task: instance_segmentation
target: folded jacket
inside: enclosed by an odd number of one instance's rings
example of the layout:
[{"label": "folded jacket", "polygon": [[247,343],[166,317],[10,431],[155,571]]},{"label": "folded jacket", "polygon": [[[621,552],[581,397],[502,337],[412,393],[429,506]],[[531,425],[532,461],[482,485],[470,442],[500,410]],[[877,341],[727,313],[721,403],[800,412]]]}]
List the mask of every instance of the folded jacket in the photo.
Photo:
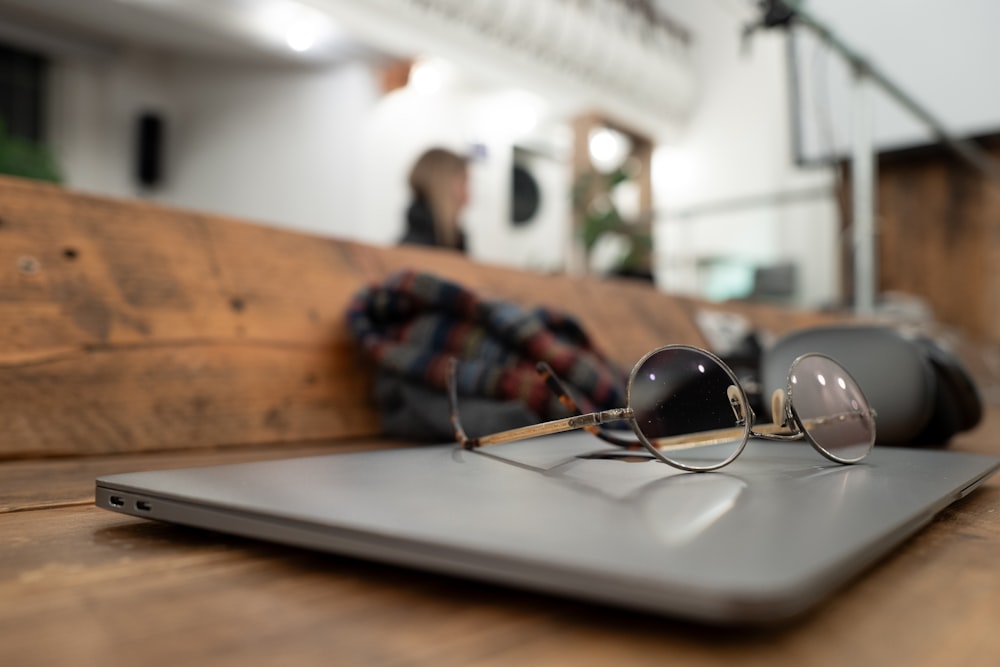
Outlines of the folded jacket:
[{"label": "folded jacket", "polygon": [[[449,358],[460,359],[456,381],[464,422],[470,434],[476,434],[479,413],[489,422],[490,404],[470,403],[468,397],[496,402],[495,410],[511,416],[500,425],[522,425],[528,417],[540,420],[566,416],[566,410],[542,381],[534,367],[544,360],[571,389],[579,408],[585,412],[624,406],[624,374],[595,349],[579,323],[569,315],[547,308],[527,309],[508,301],[483,299],[462,286],[426,272],[405,271],[389,277],[384,283],[361,289],[346,310],[349,329],[380,371],[375,394],[387,433],[420,439],[438,438],[443,433],[451,433],[444,401]],[[430,421],[421,425],[411,419],[403,429],[386,425],[402,411]],[[429,409],[436,399],[438,410]]]}]

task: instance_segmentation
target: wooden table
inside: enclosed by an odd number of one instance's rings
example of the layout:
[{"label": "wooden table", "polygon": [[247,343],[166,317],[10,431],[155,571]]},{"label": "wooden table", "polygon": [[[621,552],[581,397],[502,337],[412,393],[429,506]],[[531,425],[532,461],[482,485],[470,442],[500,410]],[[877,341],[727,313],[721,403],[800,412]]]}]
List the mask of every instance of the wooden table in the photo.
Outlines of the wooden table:
[{"label": "wooden table", "polygon": [[[116,515],[93,506],[93,479],[103,473],[344,451],[344,443],[268,448],[0,462],[0,665],[185,665],[196,664],[439,665],[730,665],[1000,665],[1000,477],[956,504],[875,568],[806,617],[787,626],[763,630],[716,628],[252,541]],[[992,409],[981,427],[954,440],[953,449],[1000,455],[1000,410]],[[392,444],[374,440],[358,446],[377,447]]]},{"label": "wooden table", "polygon": [[[369,392],[372,374],[343,322],[345,308],[359,288],[405,268],[423,267],[489,297],[574,312],[595,343],[625,369],[649,349],[667,342],[707,345],[698,316],[717,308],[630,281],[535,273],[476,264],[458,254],[423,248],[386,248],[312,236],[153,204],[95,197],[18,179],[0,178],[0,667],[44,665],[375,665],[755,665],[1000,665],[1000,477],[952,507],[870,572],[795,624],[767,630],[721,629],[130,518],[93,507],[94,477],[115,472],[291,456],[389,445],[368,437],[379,429]],[[730,304],[724,309],[773,334],[844,320],[835,313],[796,312],[759,304]],[[978,429],[955,440],[954,449],[1000,455],[1000,407]]]}]

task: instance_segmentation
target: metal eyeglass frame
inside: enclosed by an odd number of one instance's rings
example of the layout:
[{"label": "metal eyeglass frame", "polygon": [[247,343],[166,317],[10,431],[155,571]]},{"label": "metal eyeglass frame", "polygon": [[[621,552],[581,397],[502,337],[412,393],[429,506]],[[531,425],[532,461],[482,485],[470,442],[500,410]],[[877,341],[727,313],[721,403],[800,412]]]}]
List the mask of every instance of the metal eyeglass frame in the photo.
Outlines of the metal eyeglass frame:
[{"label": "metal eyeglass frame", "polygon": [[[829,460],[842,464],[852,464],[863,460],[867,454],[851,459],[839,457],[820,446],[808,432],[793,403],[791,381],[784,390],[778,389],[773,392],[771,401],[773,424],[762,424],[754,431],[756,418],[741,384],[733,372],[719,357],[704,349],[686,345],[666,345],[648,352],[633,367],[627,382],[626,407],[583,414],[570,395],[568,388],[546,362],[539,362],[536,368],[548,387],[573,414],[569,417],[512,429],[477,437],[468,437],[460,421],[455,377],[458,359],[450,359],[447,375],[447,390],[456,441],[465,449],[472,449],[574,430],[582,429],[609,443],[629,451],[648,451],[657,459],[673,467],[692,472],[717,470],[729,464],[741,454],[751,437],[775,441],[807,440],[813,448]],[[728,376],[732,383],[728,388],[727,395],[736,420],[734,427],[683,435],[658,438],[653,443],[643,433],[630,406],[633,383],[637,373],[651,356],[670,349],[689,350],[703,355],[718,365]],[[686,449],[732,441],[737,429],[743,433],[741,443],[730,456],[718,463],[707,466],[690,466],[664,456],[663,451]],[[615,421],[627,421],[638,439],[621,438],[602,429],[600,425]],[[837,362],[826,355],[810,353],[796,358],[790,366],[789,376],[801,359],[811,357],[825,358],[841,368]],[[830,417],[808,420],[811,426],[827,419],[844,419],[848,415],[834,415]],[[870,414],[873,420],[878,416],[865,402],[865,410],[856,415]]]}]

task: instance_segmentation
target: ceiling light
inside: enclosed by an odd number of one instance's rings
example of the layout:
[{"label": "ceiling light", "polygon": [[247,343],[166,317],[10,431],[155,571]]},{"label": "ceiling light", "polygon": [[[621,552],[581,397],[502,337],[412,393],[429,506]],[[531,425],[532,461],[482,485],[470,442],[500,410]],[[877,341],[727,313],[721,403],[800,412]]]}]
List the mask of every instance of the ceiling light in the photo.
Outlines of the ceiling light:
[{"label": "ceiling light", "polygon": [[286,44],[294,51],[299,52],[304,52],[308,50],[315,44],[316,38],[315,31],[310,24],[303,22],[299,22],[286,28],[285,37]]},{"label": "ceiling light", "polygon": [[414,63],[410,71],[409,84],[418,92],[426,94],[432,94],[439,91],[452,74],[451,67],[448,63],[440,59],[420,59]]},{"label": "ceiling light", "polygon": [[622,166],[632,148],[630,140],[621,132],[605,127],[597,127],[590,132],[588,143],[588,148],[592,164],[599,171],[608,173]]},{"label": "ceiling light", "polygon": [[321,39],[328,38],[331,31],[330,21],[325,14],[309,6],[289,0],[264,5],[257,20],[261,29],[279,39],[289,48],[298,53],[306,52],[316,46]]}]

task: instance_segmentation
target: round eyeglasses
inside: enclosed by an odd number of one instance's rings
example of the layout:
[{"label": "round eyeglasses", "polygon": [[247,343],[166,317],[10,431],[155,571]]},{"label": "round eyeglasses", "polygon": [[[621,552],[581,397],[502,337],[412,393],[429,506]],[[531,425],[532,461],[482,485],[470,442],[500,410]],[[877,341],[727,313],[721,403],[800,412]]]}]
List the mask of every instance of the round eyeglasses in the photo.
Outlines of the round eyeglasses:
[{"label": "round eyeglasses", "polygon": [[[662,462],[686,471],[711,471],[731,463],[743,450],[751,436],[773,440],[807,440],[820,454],[837,463],[848,464],[864,460],[875,443],[875,415],[856,382],[842,366],[823,354],[805,354],[791,364],[785,389],[775,390],[771,399],[773,424],[763,424],[755,430],[755,419],[744,390],[732,370],[721,359],[704,349],[683,345],[668,345],[647,353],[633,367],[627,383],[627,407],[580,415],[567,389],[546,364],[539,364],[539,371],[567,407],[578,413],[571,417],[474,438],[466,435],[458,414],[454,359],[448,373],[448,391],[457,441],[467,449],[582,428],[604,440],[630,450],[645,449]],[[600,426],[615,421],[628,422],[637,439],[623,437]]]}]

